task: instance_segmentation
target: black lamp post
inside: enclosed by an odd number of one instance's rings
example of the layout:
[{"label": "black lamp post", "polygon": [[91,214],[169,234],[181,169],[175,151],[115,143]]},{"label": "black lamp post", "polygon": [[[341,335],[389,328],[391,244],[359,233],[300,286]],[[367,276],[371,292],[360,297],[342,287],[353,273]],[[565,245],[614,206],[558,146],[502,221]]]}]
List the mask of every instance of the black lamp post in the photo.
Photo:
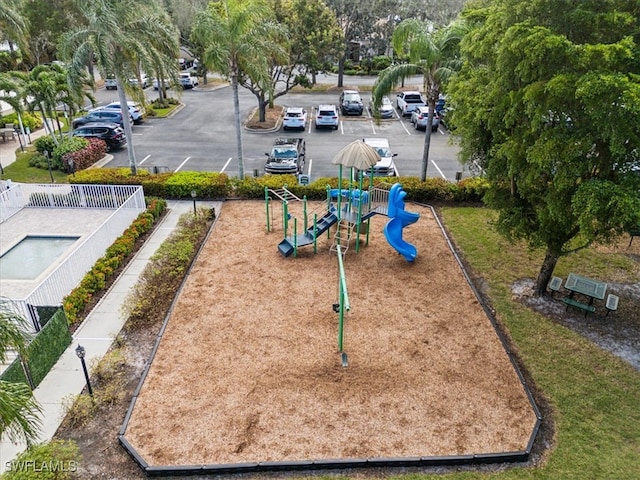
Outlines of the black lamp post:
[{"label": "black lamp post", "polygon": [[75,351],[77,355],[81,362],[84,374],[89,395],[93,397],[93,391],[91,385],[89,376],[85,360],[85,352],[86,354],[85,348],[80,345],[78,345]]},{"label": "black lamp post", "polygon": [[194,216],[195,216],[197,212],[196,211],[196,198],[197,194],[196,190],[192,190],[191,192],[191,196],[193,199],[193,204]]}]

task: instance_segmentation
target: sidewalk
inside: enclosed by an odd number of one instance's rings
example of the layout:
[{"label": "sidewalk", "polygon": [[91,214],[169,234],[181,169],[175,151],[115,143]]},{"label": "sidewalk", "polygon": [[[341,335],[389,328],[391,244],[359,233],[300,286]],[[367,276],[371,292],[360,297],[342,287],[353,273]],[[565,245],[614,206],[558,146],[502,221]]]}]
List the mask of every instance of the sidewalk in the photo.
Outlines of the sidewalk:
[{"label": "sidewalk", "polygon": [[[16,161],[16,152],[20,147],[20,140],[16,134],[15,141],[9,140],[2,142],[0,140],[0,164],[3,169]],[[25,148],[30,145],[38,138],[46,134],[44,127],[32,132],[29,136],[25,136],[27,143],[30,137],[31,143],[25,145],[24,138],[22,143]]]},{"label": "sidewalk", "polygon": [[[113,285],[87,317],[73,335],[73,341],[41,383],[34,391],[34,395],[43,409],[42,420],[43,426],[39,441],[45,442],[51,440],[64,416],[63,400],[68,396],[79,394],[85,386],[85,380],[80,361],[76,355],[75,350],[80,343],[86,350],[86,364],[90,365],[105,355],[125,321],[120,311],[120,307],[150,258],[161,244],[175,228],[181,215],[193,211],[193,201],[168,201],[168,213]],[[27,447],[23,444],[14,445],[4,439],[0,444],[0,474],[6,470],[6,463],[14,459]],[[213,207],[219,213],[223,202],[198,202],[199,206]]]}]

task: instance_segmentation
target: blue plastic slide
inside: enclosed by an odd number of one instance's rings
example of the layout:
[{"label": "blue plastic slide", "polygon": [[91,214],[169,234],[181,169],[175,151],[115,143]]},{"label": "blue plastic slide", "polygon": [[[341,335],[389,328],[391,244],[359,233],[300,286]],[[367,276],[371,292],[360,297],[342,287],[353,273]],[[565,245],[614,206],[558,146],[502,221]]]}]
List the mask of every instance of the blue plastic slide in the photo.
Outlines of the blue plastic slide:
[{"label": "blue plastic slide", "polygon": [[415,246],[402,239],[402,232],[405,227],[414,223],[419,219],[420,214],[406,211],[404,199],[407,193],[403,190],[400,183],[396,183],[392,187],[389,193],[388,216],[390,219],[385,226],[384,231],[385,236],[389,244],[401,254],[407,261],[412,262],[417,257],[417,250]]}]

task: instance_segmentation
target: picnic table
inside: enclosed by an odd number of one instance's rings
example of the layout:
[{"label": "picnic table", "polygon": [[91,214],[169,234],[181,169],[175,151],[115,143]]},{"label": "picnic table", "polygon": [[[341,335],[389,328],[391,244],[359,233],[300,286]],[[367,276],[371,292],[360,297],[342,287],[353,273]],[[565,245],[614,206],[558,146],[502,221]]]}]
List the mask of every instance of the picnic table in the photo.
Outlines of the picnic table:
[{"label": "picnic table", "polygon": [[[604,300],[607,287],[606,283],[569,272],[565,285],[565,289],[569,290],[569,296],[564,298],[563,301],[567,306],[573,306],[585,310],[585,318],[588,312],[594,312],[595,308],[593,305],[594,299]],[[574,298],[576,292],[589,298],[588,304],[579,301]]]}]

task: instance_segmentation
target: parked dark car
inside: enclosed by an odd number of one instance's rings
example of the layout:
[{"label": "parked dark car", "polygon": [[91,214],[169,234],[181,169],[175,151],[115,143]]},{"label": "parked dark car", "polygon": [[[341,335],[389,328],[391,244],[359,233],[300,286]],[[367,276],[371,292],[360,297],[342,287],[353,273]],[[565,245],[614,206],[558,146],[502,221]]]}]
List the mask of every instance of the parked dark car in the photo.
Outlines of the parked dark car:
[{"label": "parked dark car", "polygon": [[115,123],[93,123],[79,127],[72,132],[73,137],[74,136],[86,138],[98,138],[105,141],[108,151],[122,147],[126,142],[126,137],[123,128],[119,125]]},{"label": "parked dark car", "polygon": [[264,153],[268,158],[265,167],[265,173],[278,174],[295,174],[302,173],[305,160],[306,146],[304,138],[276,138],[274,144],[270,153]]},{"label": "parked dark car", "polygon": [[341,111],[343,115],[362,115],[364,108],[363,102],[359,92],[355,90],[344,90],[341,94],[339,99]]},{"label": "parked dark car", "polygon": [[[87,124],[99,122],[116,123],[122,127],[124,126],[121,112],[116,110],[95,110],[84,116],[72,120],[72,126],[74,129]],[[129,120],[132,125],[133,121],[129,114]]]}]

